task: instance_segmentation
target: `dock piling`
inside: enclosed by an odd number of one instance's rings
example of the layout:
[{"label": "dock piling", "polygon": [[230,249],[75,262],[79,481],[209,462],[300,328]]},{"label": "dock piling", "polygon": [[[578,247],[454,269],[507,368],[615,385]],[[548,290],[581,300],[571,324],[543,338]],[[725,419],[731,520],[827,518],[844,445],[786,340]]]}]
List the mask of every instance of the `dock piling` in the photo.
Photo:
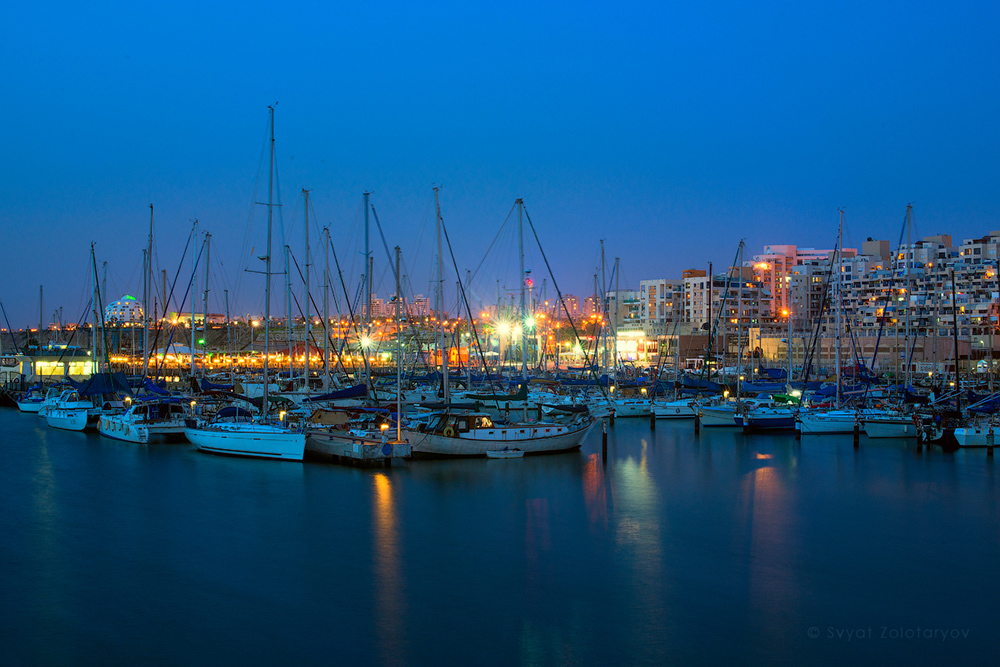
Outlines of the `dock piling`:
[{"label": "dock piling", "polygon": [[602,461],[605,465],[607,461],[607,451],[608,429],[608,420],[602,420]]}]

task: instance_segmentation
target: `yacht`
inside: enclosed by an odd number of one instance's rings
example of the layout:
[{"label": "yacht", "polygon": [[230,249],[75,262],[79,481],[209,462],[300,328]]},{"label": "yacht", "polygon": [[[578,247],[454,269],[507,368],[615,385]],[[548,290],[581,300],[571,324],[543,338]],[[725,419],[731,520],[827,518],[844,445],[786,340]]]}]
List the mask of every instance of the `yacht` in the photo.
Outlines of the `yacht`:
[{"label": "yacht", "polygon": [[578,415],[567,423],[545,422],[532,422],[503,424],[495,423],[490,415],[484,412],[461,412],[445,411],[433,414],[425,425],[415,430],[404,429],[404,438],[410,442],[414,456],[486,457],[487,452],[513,446],[529,454],[562,452],[580,449],[583,440],[599,422],[588,415]]},{"label": "yacht", "polygon": [[294,461],[303,461],[306,437],[304,433],[290,429],[282,425],[255,420],[247,410],[234,406],[227,406],[218,411],[210,421],[188,419],[184,428],[184,435],[198,450],[210,453],[242,457],[278,459]]},{"label": "yacht", "polygon": [[184,437],[185,421],[189,414],[178,399],[159,399],[152,401],[135,401],[123,413],[101,415],[98,428],[101,435],[118,440],[137,443],[146,443],[153,439],[171,437]]}]

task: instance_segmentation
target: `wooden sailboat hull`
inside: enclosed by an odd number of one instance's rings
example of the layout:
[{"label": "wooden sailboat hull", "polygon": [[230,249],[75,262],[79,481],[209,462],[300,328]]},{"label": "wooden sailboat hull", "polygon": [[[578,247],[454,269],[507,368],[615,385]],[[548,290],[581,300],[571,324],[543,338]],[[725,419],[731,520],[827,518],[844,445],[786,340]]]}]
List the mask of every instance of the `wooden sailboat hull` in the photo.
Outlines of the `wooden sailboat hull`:
[{"label": "wooden sailboat hull", "polygon": [[570,451],[580,448],[585,437],[597,427],[598,421],[594,420],[584,426],[558,434],[552,435],[556,427],[544,424],[534,425],[514,425],[495,428],[492,437],[481,438],[449,436],[438,434],[404,430],[404,437],[411,442],[413,455],[417,457],[486,457],[488,451],[501,449],[505,446],[519,449],[528,454],[552,453]]}]

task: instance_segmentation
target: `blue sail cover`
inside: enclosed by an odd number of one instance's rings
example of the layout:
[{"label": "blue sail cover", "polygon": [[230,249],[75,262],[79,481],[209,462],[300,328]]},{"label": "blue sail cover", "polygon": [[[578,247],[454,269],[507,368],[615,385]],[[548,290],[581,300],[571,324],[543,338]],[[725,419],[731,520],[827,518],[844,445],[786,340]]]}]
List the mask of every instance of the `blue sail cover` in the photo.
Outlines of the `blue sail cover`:
[{"label": "blue sail cover", "polygon": [[163,396],[169,395],[169,392],[165,389],[165,385],[154,384],[149,377],[145,377],[141,386],[141,388],[149,392]]},{"label": "blue sail cover", "polygon": [[709,380],[702,379],[700,380],[686,374],[681,376],[681,384],[684,389],[705,391],[721,393],[723,389],[722,386]]},{"label": "blue sail cover", "polygon": [[1000,397],[997,397],[983,403],[974,407],[970,407],[967,411],[975,413],[995,413],[1000,407]]},{"label": "blue sail cover", "polygon": [[836,385],[829,385],[831,386],[822,387],[816,390],[814,394],[814,398],[832,397],[836,395],[837,391]]},{"label": "blue sail cover", "polygon": [[741,385],[741,390],[745,392],[764,393],[770,394],[777,393],[784,393],[786,389],[785,383],[759,383],[743,382]]},{"label": "blue sail cover", "polygon": [[131,390],[128,383],[127,377],[124,372],[117,372],[115,373],[102,373],[91,376],[87,381],[80,383],[70,380],[71,383],[81,396],[88,396],[118,393],[131,395]]},{"label": "blue sail cover", "polygon": [[304,398],[302,402],[326,401],[331,400],[355,398],[367,396],[368,392],[368,387],[364,384],[360,384],[343,390],[328,393],[323,395]]},{"label": "blue sail cover", "polygon": [[233,390],[233,385],[229,384],[216,384],[209,382],[203,377],[200,382],[201,391],[205,392],[214,390],[229,391]]},{"label": "blue sail cover", "polygon": [[761,368],[760,371],[763,375],[766,375],[769,379],[776,380],[782,380],[787,378],[787,370],[783,368]]},{"label": "blue sail cover", "polygon": [[598,382],[591,378],[585,379],[561,379],[560,384],[567,386],[596,386],[598,385],[606,387],[609,385],[609,380],[607,375],[601,375]]}]

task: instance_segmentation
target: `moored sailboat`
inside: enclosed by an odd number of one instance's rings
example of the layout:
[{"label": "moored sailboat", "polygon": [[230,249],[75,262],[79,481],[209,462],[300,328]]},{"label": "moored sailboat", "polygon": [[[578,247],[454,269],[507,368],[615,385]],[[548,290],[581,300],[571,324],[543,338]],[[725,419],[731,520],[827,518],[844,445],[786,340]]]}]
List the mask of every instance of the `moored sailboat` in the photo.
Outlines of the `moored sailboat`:
[{"label": "moored sailboat", "polygon": [[304,458],[306,434],[279,424],[267,422],[270,403],[268,399],[269,387],[268,363],[270,328],[271,243],[273,208],[275,156],[274,149],[274,108],[269,106],[270,118],[270,165],[267,210],[267,243],[265,257],[265,315],[264,319],[265,345],[263,360],[263,390],[261,414],[253,420],[246,411],[233,406],[224,408],[209,423],[191,419],[185,427],[184,434],[200,451],[242,457],[271,458],[300,461]]}]

